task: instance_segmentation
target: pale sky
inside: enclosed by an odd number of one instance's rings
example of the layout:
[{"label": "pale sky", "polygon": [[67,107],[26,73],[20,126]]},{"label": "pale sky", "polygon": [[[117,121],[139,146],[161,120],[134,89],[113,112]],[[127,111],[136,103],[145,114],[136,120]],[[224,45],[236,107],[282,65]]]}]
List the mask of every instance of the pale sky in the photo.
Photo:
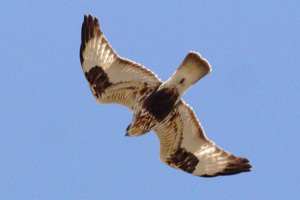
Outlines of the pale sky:
[{"label": "pale sky", "polygon": [[[165,1],[161,3],[154,1],[99,1],[1,1],[0,8],[0,51],[2,66],[0,77],[0,199],[153,199],[157,200],[174,199],[299,199],[300,135],[299,111],[300,95],[300,5],[299,1],[189,1]],[[132,112],[119,105],[102,105],[96,102],[83,75],[79,59],[80,34],[84,13],[98,17],[103,32],[118,54],[142,64],[153,71],[163,80],[167,80],[178,67],[189,51],[197,51],[210,62],[212,69],[211,73],[191,87],[182,98],[193,107],[208,137],[219,146],[236,155],[249,158],[253,167],[253,172],[224,177],[208,178],[197,177],[164,165],[159,159],[159,142],[153,131],[141,137],[125,137],[125,131],[132,118]]]}]

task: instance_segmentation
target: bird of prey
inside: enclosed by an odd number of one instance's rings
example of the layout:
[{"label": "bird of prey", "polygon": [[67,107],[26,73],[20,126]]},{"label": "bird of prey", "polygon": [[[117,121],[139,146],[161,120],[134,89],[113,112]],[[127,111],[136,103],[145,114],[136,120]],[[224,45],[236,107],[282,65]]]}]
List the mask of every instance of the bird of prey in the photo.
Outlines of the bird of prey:
[{"label": "bird of prey", "polygon": [[102,104],[116,103],[128,107],[133,113],[133,117],[132,121],[126,130],[126,136],[139,136],[153,130],[159,138],[160,146],[160,153],[159,157],[162,162],[170,166],[197,176],[208,177],[237,174],[243,172],[247,172],[251,170],[251,166],[248,159],[236,156],[221,149],[213,142],[206,137],[205,133],[192,108],[186,103],[181,98],[186,91],[200,79],[210,72],[211,68],[208,62],[197,52],[189,52],[179,67],[171,77],[165,82],[161,81],[153,72],[139,64],[119,56],[107,41],[100,28],[98,18],[85,15],[81,34],[80,59],[82,68],[91,90],[97,101]]}]

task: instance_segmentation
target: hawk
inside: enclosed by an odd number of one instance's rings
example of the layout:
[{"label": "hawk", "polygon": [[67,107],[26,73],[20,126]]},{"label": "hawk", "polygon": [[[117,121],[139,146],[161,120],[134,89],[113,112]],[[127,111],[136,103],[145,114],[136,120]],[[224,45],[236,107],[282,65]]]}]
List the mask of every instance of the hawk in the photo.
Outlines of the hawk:
[{"label": "hawk", "polygon": [[220,175],[231,175],[251,171],[251,166],[248,159],[231,154],[216,146],[214,142],[208,139],[192,108],[181,99],[186,90],[211,71],[209,63],[196,52],[189,52],[179,67],[175,72],[167,81],[163,82],[151,71],[139,64],[119,56],[107,41],[100,28],[98,18],[85,15],[81,34],[80,59],[82,68],[91,90],[94,96],[99,103],[104,104],[114,103],[122,105],[130,109],[133,113],[133,117],[132,121],[126,130],[126,136],[139,136],[153,130],[159,138],[160,146],[160,153],[159,157],[162,162],[172,167],[194,175],[205,177],[212,177]]}]

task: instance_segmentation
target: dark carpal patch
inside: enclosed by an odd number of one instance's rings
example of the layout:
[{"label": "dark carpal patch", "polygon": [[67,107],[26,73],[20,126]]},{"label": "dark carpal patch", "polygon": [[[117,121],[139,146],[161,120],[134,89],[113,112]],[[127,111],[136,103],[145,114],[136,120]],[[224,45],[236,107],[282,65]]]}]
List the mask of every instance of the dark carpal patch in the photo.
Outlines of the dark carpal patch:
[{"label": "dark carpal patch", "polygon": [[86,78],[95,91],[97,93],[95,94],[98,98],[99,96],[97,95],[101,95],[101,93],[107,88],[113,84],[110,82],[108,77],[104,70],[100,67],[98,66],[94,66],[96,67],[91,68],[89,72],[85,72],[85,74]]},{"label": "dark carpal patch", "polygon": [[172,110],[177,99],[179,95],[174,89],[166,88],[159,91],[155,91],[151,94],[147,98],[144,103],[144,107],[159,121],[162,121],[165,117],[169,116],[168,115]]},{"label": "dark carpal patch", "polygon": [[199,161],[197,157],[191,153],[189,152],[184,148],[179,147],[177,151],[171,156],[170,160],[166,161],[169,163],[167,164],[173,164],[180,169],[186,172],[191,173],[195,170],[195,168]]}]

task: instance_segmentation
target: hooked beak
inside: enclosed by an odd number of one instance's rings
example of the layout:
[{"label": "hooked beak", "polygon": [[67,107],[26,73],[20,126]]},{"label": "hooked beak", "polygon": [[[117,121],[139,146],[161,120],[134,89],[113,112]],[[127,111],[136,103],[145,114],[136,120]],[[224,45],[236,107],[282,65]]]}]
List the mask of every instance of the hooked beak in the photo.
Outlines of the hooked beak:
[{"label": "hooked beak", "polygon": [[125,136],[129,136],[128,131],[131,125],[130,123],[126,129],[126,133]]}]

